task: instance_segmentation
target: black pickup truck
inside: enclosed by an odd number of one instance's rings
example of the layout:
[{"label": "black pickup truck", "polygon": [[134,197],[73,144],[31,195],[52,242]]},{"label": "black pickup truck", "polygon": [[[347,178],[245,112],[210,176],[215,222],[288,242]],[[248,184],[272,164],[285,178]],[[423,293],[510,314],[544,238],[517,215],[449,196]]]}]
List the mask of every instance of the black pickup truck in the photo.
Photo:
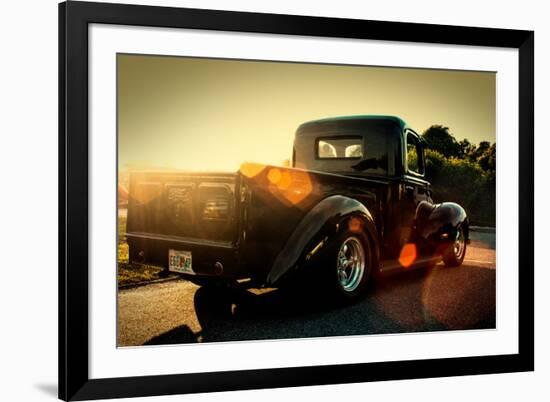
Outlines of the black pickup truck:
[{"label": "black pickup truck", "polygon": [[208,285],[245,279],[254,287],[277,287],[298,277],[307,282],[325,284],[341,299],[355,299],[363,293],[371,277],[387,270],[403,270],[431,264],[442,258],[446,266],[459,266],[464,259],[469,232],[468,218],[463,208],[452,202],[437,204],[432,203],[430,184],[424,177],[425,165],[423,140],[399,117],[366,115],[324,119],[303,123],[296,131],[291,168],[246,163],[235,173],[137,172],[130,176],[127,234],[131,262],[163,266],[165,270],[179,273],[197,284]]}]

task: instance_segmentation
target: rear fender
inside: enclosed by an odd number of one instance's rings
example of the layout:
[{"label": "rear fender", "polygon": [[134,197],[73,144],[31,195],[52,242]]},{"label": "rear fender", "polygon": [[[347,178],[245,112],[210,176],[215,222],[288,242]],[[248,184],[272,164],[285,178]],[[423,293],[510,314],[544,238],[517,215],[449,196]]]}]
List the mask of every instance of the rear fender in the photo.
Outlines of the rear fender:
[{"label": "rear fender", "polygon": [[281,282],[283,278],[305,266],[310,259],[328,245],[331,239],[342,229],[344,224],[353,225],[356,230],[362,230],[367,232],[369,239],[373,242],[372,247],[378,256],[378,240],[375,224],[371,214],[364,204],[355,199],[339,195],[334,195],[324,199],[314,206],[299,223],[275,259],[267,278],[267,285],[275,285]]}]

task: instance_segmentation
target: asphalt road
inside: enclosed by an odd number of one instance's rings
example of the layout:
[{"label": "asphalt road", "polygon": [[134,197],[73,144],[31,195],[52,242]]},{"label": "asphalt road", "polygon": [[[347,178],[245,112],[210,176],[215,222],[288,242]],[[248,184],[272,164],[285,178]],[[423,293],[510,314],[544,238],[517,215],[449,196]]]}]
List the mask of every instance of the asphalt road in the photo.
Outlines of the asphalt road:
[{"label": "asphalt road", "polygon": [[267,289],[257,290],[240,289],[222,292],[214,292],[183,280],[148,285],[119,291],[118,346],[126,346],[228,341],[295,338],[446,330],[495,328],[495,302],[496,266],[494,233],[473,233],[464,264],[458,268],[447,268],[440,264],[428,271],[421,270],[394,274],[379,281],[362,301],[350,306],[338,307],[329,299],[311,295],[308,291]]}]

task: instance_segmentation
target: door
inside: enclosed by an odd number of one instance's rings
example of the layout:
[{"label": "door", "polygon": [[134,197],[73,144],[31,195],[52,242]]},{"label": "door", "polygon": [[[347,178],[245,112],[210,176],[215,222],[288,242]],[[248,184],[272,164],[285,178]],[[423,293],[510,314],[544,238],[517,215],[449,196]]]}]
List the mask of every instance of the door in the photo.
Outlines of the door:
[{"label": "door", "polygon": [[402,182],[400,185],[401,195],[400,200],[401,220],[400,243],[401,247],[407,243],[411,238],[412,229],[417,206],[422,201],[432,202],[429,184],[425,179],[425,161],[423,147],[419,137],[413,130],[407,130],[405,137],[406,141],[405,172]]}]

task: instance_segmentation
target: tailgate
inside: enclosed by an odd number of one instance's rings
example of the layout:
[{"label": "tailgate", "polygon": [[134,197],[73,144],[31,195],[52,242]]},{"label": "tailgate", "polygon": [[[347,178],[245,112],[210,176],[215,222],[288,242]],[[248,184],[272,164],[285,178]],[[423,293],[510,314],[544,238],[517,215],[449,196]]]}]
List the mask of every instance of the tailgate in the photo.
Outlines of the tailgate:
[{"label": "tailgate", "polygon": [[239,175],[228,173],[196,173],[174,172],[134,172],[130,176],[129,198],[127,228],[127,233],[163,235],[189,239],[196,239],[225,242],[232,242],[236,241],[240,209],[237,195],[239,194]]}]

